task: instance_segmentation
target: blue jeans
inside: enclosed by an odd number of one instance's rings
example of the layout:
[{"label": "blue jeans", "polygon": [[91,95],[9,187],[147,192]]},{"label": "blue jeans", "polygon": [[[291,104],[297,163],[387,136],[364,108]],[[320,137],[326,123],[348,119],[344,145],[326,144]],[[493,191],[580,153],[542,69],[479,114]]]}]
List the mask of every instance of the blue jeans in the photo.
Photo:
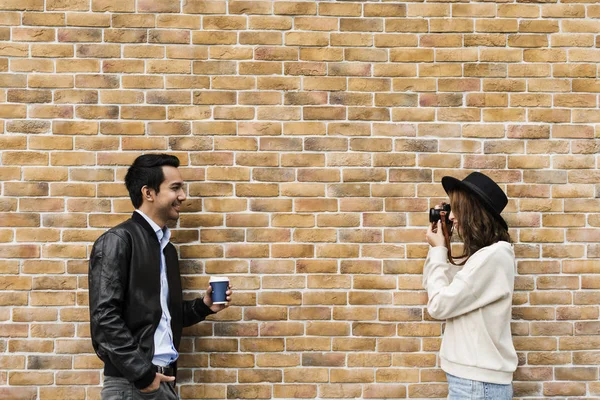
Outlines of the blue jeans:
[{"label": "blue jeans", "polygon": [[457,377],[450,374],[446,374],[448,383],[448,399],[453,400],[511,400],[513,395],[512,384],[498,384],[476,381]]}]

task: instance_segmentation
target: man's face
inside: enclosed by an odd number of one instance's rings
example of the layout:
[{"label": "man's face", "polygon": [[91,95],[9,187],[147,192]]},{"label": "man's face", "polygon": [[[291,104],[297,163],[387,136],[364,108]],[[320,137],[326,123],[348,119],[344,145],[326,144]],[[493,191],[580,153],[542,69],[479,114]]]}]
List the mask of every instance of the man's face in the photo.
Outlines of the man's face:
[{"label": "man's face", "polygon": [[162,169],[165,180],[161,183],[159,193],[154,193],[154,202],[150,203],[158,216],[165,221],[173,220],[174,221],[178,220],[182,202],[186,200],[186,195],[184,191],[184,182],[178,169],[171,166],[163,166]]}]

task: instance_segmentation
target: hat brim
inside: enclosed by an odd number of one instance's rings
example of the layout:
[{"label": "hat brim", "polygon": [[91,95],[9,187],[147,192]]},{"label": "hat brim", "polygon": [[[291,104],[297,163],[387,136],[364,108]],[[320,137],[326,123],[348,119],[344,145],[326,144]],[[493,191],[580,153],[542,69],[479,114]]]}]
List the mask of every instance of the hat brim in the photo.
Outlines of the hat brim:
[{"label": "hat brim", "polygon": [[442,178],[442,185],[447,194],[451,191],[457,189],[461,189],[466,191],[474,195],[480,202],[502,225],[508,231],[508,226],[506,222],[499,213],[497,213],[489,202],[477,186],[473,185],[468,182],[465,182],[453,177],[447,176]]}]

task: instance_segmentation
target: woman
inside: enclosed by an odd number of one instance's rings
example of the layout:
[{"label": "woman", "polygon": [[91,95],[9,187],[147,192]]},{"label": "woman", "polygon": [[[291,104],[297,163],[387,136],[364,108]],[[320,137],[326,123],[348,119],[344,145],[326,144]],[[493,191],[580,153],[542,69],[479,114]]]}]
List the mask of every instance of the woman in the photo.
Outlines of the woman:
[{"label": "woman", "polygon": [[458,233],[464,244],[463,254],[459,256],[460,262],[455,262],[446,244],[446,239],[441,221],[433,224],[427,229],[426,240],[431,246],[424,268],[423,285],[428,294],[427,310],[433,318],[447,320],[440,353],[441,367],[447,374],[449,392],[448,399],[484,399],[503,400],[512,398],[512,376],[517,366],[518,358],[512,342],[510,323],[514,277],[515,257],[506,223],[500,214],[508,202],[507,197],[495,182],[483,174],[475,172],[461,181],[451,177],[443,177],[442,184],[450,199],[451,212],[448,216],[454,232]]}]

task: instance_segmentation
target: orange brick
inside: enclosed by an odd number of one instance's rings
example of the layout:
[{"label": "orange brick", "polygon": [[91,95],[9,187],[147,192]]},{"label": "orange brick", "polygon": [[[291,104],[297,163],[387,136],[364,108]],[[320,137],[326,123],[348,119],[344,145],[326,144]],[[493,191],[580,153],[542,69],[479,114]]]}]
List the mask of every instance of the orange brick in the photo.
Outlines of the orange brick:
[{"label": "orange brick", "polygon": [[[182,343],[180,392],[183,398],[316,397],[331,398],[446,397],[445,374],[436,366],[443,325],[422,311],[427,299],[420,280],[428,245],[413,240],[424,233],[428,208],[446,196],[438,181],[458,168],[483,171],[498,181],[510,198],[505,214],[518,258],[512,327],[521,365],[514,376],[516,397],[573,397],[598,395],[596,357],[600,279],[596,279],[600,220],[597,164],[598,138],[597,23],[600,6],[576,3],[514,4],[383,3],[219,0],[186,2],[115,0],[5,0],[0,6],[0,87],[0,130],[2,194],[0,205],[0,270],[5,279],[0,304],[13,308],[0,313],[4,325],[0,350],[25,354],[0,360],[6,371],[0,374],[0,398],[100,398],[100,363],[90,347],[86,259],[92,242],[107,229],[127,219],[133,209],[122,182],[129,165],[142,152],[170,152],[181,158],[188,199],[172,240],[180,249],[186,290],[203,291],[207,278],[188,274],[229,274],[238,288],[234,307],[187,331]],[[36,373],[42,373],[39,391],[30,390]]]}]

